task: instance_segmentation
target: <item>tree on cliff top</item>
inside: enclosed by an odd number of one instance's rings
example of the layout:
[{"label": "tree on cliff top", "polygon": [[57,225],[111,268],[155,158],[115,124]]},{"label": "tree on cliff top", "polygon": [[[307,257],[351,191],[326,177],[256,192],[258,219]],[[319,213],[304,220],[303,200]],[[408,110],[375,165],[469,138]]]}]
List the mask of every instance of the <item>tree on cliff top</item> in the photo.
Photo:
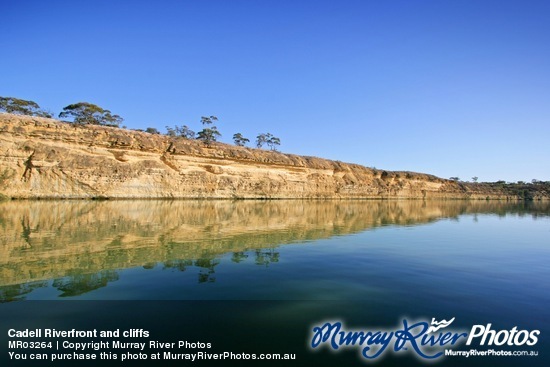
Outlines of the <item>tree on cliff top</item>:
[{"label": "tree on cliff top", "polygon": [[267,134],[262,133],[258,135],[256,139],[256,144],[257,148],[262,148],[262,147],[267,141]]},{"label": "tree on cliff top", "polygon": [[118,126],[123,120],[121,116],[111,114],[111,111],[104,109],[94,104],[86,102],[80,102],[78,103],[69,105],[63,108],[63,112],[59,114],[59,118],[73,117],[73,122],[79,124],[107,125],[108,126]]},{"label": "tree on cliff top", "polygon": [[180,127],[179,126],[175,126],[175,130],[178,136],[180,136],[186,139],[194,139],[195,137],[195,132],[188,127],[187,125],[184,125]]},{"label": "tree on cliff top", "polygon": [[280,145],[280,139],[274,136],[270,133],[262,133],[257,136],[256,143],[257,147],[261,149],[264,144],[267,144],[271,149],[277,151],[276,146]]},{"label": "tree on cliff top", "polygon": [[217,138],[221,136],[221,133],[218,131],[216,126],[211,126],[214,121],[218,121],[218,118],[216,116],[204,117],[205,116],[201,117],[201,123],[205,126],[197,135],[197,139],[202,140],[205,144],[209,145],[217,140]]},{"label": "tree on cliff top", "polygon": [[272,136],[267,140],[267,144],[270,148],[272,150],[276,151],[278,146],[280,145],[280,140],[278,137]]},{"label": "tree on cliff top", "polygon": [[238,146],[245,146],[246,144],[246,143],[250,142],[250,140],[246,138],[240,133],[237,133],[233,135],[233,137],[234,143]]},{"label": "tree on cliff top", "polygon": [[182,137],[186,139],[194,139],[195,137],[195,132],[192,130],[186,125],[180,126],[176,125],[172,128],[168,126],[166,126],[167,134],[168,136],[173,137]]},{"label": "tree on cliff top", "polygon": [[53,114],[40,108],[40,107],[37,103],[33,101],[25,100],[13,97],[0,97],[0,109],[8,113],[27,115],[32,116],[45,117],[49,118],[53,117]]}]

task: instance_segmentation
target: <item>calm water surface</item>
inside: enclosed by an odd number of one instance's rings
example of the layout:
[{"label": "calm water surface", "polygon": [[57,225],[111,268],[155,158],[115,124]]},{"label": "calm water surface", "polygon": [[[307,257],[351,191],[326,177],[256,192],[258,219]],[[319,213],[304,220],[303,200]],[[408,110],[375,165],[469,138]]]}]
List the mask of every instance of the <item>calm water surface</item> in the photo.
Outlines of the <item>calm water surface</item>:
[{"label": "calm water surface", "polygon": [[45,202],[20,201],[0,204],[0,296],[3,301],[42,299],[160,299],[303,300],[394,299],[404,297],[441,302],[481,302],[480,306],[490,308],[497,302],[513,305],[526,304],[536,309],[550,302],[547,282],[550,278],[550,210],[548,204],[511,204],[490,202],[352,201],[237,201],[173,201]]},{"label": "calm water surface", "polygon": [[339,302],[340,306],[359,301],[363,309],[359,311],[373,318],[426,315],[457,316],[467,320],[550,330],[550,204],[542,203],[384,201],[69,201],[17,201],[0,203],[0,299],[4,302],[34,300],[283,300]]}]

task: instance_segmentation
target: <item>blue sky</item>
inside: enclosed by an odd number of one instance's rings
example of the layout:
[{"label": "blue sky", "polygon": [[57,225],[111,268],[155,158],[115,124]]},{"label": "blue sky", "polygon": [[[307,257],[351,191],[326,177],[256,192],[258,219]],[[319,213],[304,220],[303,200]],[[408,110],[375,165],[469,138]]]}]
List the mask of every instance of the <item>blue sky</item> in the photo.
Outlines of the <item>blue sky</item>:
[{"label": "blue sky", "polygon": [[127,128],[163,127],[186,124],[196,131],[200,130],[200,116],[216,115],[223,142],[232,143],[232,134],[239,132],[253,141],[258,133],[270,132],[281,139],[282,152],[322,157],[384,169],[424,172],[447,178],[455,175],[466,181],[477,175],[480,181],[550,179],[550,1],[465,0],[351,1],[218,0],[186,1],[1,1],[0,96],[11,96],[33,100],[57,114],[68,104],[83,101],[94,103],[124,117]]}]

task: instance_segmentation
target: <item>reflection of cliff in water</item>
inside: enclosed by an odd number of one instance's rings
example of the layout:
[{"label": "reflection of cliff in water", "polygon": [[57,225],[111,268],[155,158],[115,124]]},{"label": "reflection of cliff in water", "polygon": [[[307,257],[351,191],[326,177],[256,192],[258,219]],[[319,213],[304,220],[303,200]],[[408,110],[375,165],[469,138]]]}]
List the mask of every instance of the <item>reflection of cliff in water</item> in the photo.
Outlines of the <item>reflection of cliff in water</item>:
[{"label": "reflection of cliff in water", "polygon": [[44,286],[45,280],[55,279],[53,286],[62,291],[63,296],[78,295],[103,286],[118,279],[116,269],[140,266],[150,268],[161,262],[163,267],[181,270],[191,267],[199,268],[199,282],[215,281],[215,268],[222,254],[232,253],[231,260],[238,263],[252,256],[256,264],[264,266],[278,261],[277,245],[308,241],[359,232],[371,228],[386,225],[409,225],[420,224],[468,213],[516,213],[520,215],[548,215],[548,203],[521,203],[449,201],[197,201],[12,201],[0,203],[0,287],[0,299],[16,299],[38,287]]}]

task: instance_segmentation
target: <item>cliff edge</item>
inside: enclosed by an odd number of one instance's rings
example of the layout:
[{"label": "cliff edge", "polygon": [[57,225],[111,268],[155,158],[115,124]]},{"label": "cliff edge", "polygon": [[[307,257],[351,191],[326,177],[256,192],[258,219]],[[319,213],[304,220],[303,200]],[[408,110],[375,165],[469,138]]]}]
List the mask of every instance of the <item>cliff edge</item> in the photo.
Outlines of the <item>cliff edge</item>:
[{"label": "cliff edge", "polygon": [[[481,184],[468,184],[439,178],[432,175],[408,172],[394,172],[368,168],[363,166],[316,158],[217,143],[208,146],[200,141],[111,127],[91,125],[81,126],[52,119],[0,113],[0,195],[10,198],[252,198],[377,198],[520,199],[508,191]],[[548,198],[548,193],[535,194],[535,199]]]}]

